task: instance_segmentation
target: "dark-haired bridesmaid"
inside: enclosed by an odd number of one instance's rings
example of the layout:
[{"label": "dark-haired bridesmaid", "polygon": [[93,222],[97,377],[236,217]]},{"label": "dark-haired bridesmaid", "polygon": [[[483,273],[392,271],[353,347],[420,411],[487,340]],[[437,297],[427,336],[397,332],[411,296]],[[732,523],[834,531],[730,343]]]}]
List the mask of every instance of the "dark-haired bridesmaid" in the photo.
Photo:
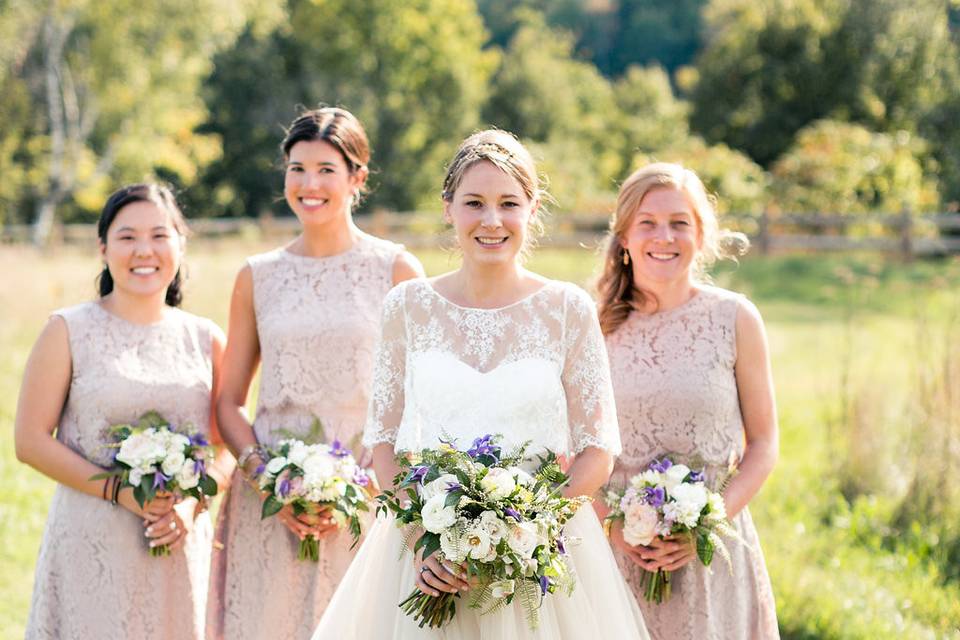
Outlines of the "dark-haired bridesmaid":
[{"label": "dark-haired bridesmaid", "polygon": [[[26,638],[144,638],[177,640],[203,637],[212,530],[207,512],[192,498],[177,501],[168,493],[140,507],[129,489],[122,489],[113,501],[107,480],[91,480],[112,461],[109,426],[134,421],[148,411],[157,411],[177,426],[191,424],[215,443],[219,439],[212,405],[225,339],[215,323],[180,310],[181,270],[187,226],[171,192],[161,185],[139,184],[118,189],[107,201],[97,227],[104,268],[99,281],[100,298],[54,312],[36,342],[26,366],[17,409],[15,436],[17,458],[58,482],[41,544]],[[208,472],[223,485],[233,469],[233,458],[223,449]],[[170,557],[151,557],[147,546],[170,545]]]},{"label": "dark-haired bridesmaid", "polygon": [[[352,211],[364,189],[371,154],[363,127],[350,112],[335,107],[306,111],[292,123],[281,146],[285,162],[284,194],[287,204],[303,225],[301,234],[288,245],[249,258],[237,277],[232,297],[224,381],[217,407],[225,439],[240,461],[238,472],[248,482],[236,482],[224,504],[218,524],[208,621],[210,634],[217,639],[308,638],[355,553],[349,532],[338,530],[326,516],[295,516],[288,505],[276,517],[260,520],[262,497],[254,485],[256,471],[263,462],[260,447],[272,445],[283,437],[331,441],[335,439],[352,448],[358,460],[368,459],[359,442],[367,408],[382,303],[388,291],[398,282],[423,275],[419,262],[397,244],[363,233],[353,223]],[[297,559],[299,541],[309,535],[320,539],[320,563]],[[251,381],[259,365],[261,375],[255,420],[251,421],[244,410]]]}]

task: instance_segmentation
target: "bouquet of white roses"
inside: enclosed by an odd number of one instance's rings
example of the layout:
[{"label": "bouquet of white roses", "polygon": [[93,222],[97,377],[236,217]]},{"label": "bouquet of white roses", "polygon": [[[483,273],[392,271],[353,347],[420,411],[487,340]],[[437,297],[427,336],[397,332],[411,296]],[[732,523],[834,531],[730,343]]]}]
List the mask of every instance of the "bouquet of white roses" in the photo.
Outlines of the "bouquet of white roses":
[{"label": "bouquet of white roses", "polygon": [[[259,481],[260,489],[268,493],[262,508],[262,519],[278,513],[286,504],[292,505],[295,514],[316,513],[326,509],[339,527],[348,527],[354,539],[353,546],[358,542],[361,534],[360,512],[369,510],[367,505],[369,478],[365,470],[357,464],[350,451],[335,440],[330,444],[308,444],[296,439],[280,440],[275,449],[267,450],[268,457]],[[300,542],[298,558],[317,562],[319,558],[319,542],[314,536],[309,536]]]},{"label": "bouquet of white roses", "polygon": [[[217,492],[217,483],[207,472],[207,466],[214,460],[214,451],[202,434],[189,426],[182,432],[178,431],[156,411],[145,413],[135,424],[120,424],[111,426],[109,430],[115,442],[110,446],[116,449],[114,469],[102,474],[94,475],[92,480],[117,476],[117,491],[124,486],[132,487],[134,496],[141,508],[160,492],[168,492],[180,497],[193,497],[202,501],[205,496],[214,496]],[[150,548],[151,556],[166,556],[171,552],[166,544]]]},{"label": "bouquet of white roses", "polygon": [[[650,464],[648,469],[630,479],[624,492],[608,492],[607,502],[611,509],[604,524],[607,528],[615,521],[623,521],[623,539],[632,546],[647,545],[657,536],[684,535],[695,541],[698,558],[705,567],[711,564],[714,554],[718,550],[729,561],[729,556],[721,535],[739,537],[727,520],[723,497],[718,493],[707,489],[703,473],[694,471],[682,464],[674,464],[668,457]],[[645,598],[649,601],[661,603],[670,597],[670,573],[659,569],[656,573],[645,572]]]},{"label": "bouquet of white roses", "polygon": [[[496,443],[498,436],[487,435],[476,439],[468,451],[458,451],[451,443],[417,453],[413,461],[400,457],[401,473],[393,480],[398,490],[383,492],[379,509],[394,512],[399,527],[409,526],[410,532],[424,531],[415,544],[414,552],[421,550],[424,558],[436,553],[439,559],[463,566],[474,584],[468,605],[485,613],[499,609],[517,599],[525,611],[531,629],[537,627],[539,606],[546,594],[562,590],[569,594],[575,586],[575,577],[564,546],[576,541],[564,537],[563,526],[589,498],[565,498],[559,491],[568,480],[551,452],[540,458],[537,469],[531,474],[521,469],[526,445],[507,455]],[[454,617],[459,594],[442,593],[435,597],[415,589],[399,606],[422,626],[441,627]]]}]

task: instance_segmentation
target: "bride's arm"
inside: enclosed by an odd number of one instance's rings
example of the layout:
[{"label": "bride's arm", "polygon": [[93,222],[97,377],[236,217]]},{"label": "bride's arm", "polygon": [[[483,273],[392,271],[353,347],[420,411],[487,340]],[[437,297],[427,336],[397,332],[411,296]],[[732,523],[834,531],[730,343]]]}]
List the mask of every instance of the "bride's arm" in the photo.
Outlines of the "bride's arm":
[{"label": "bride's arm", "polygon": [[399,467],[396,462],[396,456],[394,446],[389,443],[381,443],[374,447],[372,453],[372,466],[376,476],[378,488],[381,491],[394,489],[393,480],[400,471]]}]

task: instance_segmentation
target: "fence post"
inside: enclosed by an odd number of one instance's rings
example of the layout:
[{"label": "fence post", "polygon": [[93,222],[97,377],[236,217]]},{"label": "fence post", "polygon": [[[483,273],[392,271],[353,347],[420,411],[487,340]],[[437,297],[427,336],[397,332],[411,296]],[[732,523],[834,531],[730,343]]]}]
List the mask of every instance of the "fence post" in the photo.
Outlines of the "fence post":
[{"label": "fence post", "polygon": [[899,224],[900,238],[900,251],[903,260],[910,262],[913,258],[913,217],[909,208],[905,206],[901,211]]},{"label": "fence post", "polygon": [[764,208],[758,221],[758,233],[757,242],[761,255],[768,255],[770,248],[769,223],[769,217],[768,210]]}]

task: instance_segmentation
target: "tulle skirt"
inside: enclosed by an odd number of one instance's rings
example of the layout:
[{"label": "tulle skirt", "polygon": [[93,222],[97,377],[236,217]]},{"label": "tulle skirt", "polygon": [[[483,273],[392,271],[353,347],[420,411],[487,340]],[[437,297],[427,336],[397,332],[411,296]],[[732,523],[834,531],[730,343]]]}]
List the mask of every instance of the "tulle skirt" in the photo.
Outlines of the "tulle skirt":
[{"label": "tulle skirt", "polygon": [[577,575],[576,587],[570,597],[561,592],[546,595],[539,611],[539,627],[530,630],[523,610],[516,601],[496,612],[483,615],[468,606],[466,597],[459,599],[455,618],[441,629],[421,628],[399,608],[398,604],[409,595],[415,584],[414,568],[410,552],[401,555],[402,537],[391,515],[378,518],[331,600],[313,636],[313,640],[343,639],[348,640],[577,640],[603,638],[622,640],[649,640],[639,607],[622,577],[595,513],[586,505],[567,523],[567,535],[579,537],[583,540],[568,550]]}]

